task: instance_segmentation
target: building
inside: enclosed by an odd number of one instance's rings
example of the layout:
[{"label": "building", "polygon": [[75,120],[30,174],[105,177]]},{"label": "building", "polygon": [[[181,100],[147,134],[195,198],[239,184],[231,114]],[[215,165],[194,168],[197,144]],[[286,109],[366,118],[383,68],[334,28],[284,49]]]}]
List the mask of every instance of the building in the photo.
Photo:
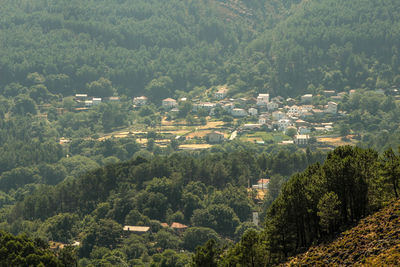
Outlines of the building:
[{"label": "building", "polygon": [[257,182],[257,184],[253,185],[252,186],[253,189],[260,189],[264,190],[267,189],[268,185],[270,181],[270,179],[259,179]]},{"label": "building", "polygon": [[259,94],[257,97],[257,98],[256,102],[257,106],[266,106],[269,101],[269,94]]},{"label": "building", "polygon": [[193,111],[197,111],[201,109],[205,109],[205,110],[209,111],[216,107],[216,103],[206,102],[200,102],[202,103],[194,104],[192,105],[192,109]]},{"label": "building", "polygon": [[131,226],[127,225],[123,227],[123,231],[126,233],[142,234],[146,233],[150,231],[150,227],[146,226]]},{"label": "building", "polygon": [[246,110],[238,108],[233,108],[231,112],[232,116],[238,117],[242,117],[247,116],[247,114]]},{"label": "building", "polygon": [[298,128],[298,131],[300,135],[310,134],[309,133],[311,132],[310,128],[309,128],[305,126],[302,126]]},{"label": "building", "polygon": [[165,98],[167,99],[162,100],[162,106],[165,108],[172,108],[177,107],[177,101],[175,99],[169,98]]},{"label": "building", "polygon": [[337,114],[338,107],[337,103],[336,103],[332,101],[330,101],[329,103],[328,101],[328,106],[326,110],[327,113],[336,114]]},{"label": "building", "polygon": [[93,98],[92,101],[93,105],[97,105],[101,104],[102,100],[102,98]]},{"label": "building", "polygon": [[249,115],[254,116],[256,116],[258,114],[258,110],[255,108],[249,108],[248,111]]},{"label": "building", "polygon": [[267,103],[267,107],[268,111],[272,111],[278,109],[279,105],[278,103],[273,101],[274,102],[269,102]]},{"label": "building", "polygon": [[147,104],[148,100],[149,99],[145,96],[142,96],[138,97],[134,97],[133,100],[133,104],[137,106],[142,106]]},{"label": "building", "polygon": [[286,117],[286,114],[284,112],[280,111],[274,111],[272,114],[272,116],[273,120],[278,121]]},{"label": "building", "polygon": [[290,125],[291,127],[291,121],[288,119],[280,119],[278,122],[278,127],[279,131],[286,132],[287,129]]},{"label": "building", "polygon": [[242,127],[243,130],[253,130],[260,129],[262,125],[263,124],[244,124]]},{"label": "building", "polygon": [[301,146],[302,145],[307,145],[309,140],[309,135],[295,135],[294,138],[294,143]]},{"label": "building", "polygon": [[220,132],[216,131],[210,133],[209,132],[206,136],[207,141],[210,143],[220,143],[224,141],[224,134]]},{"label": "building", "polygon": [[227,96],[228,90],[227,88],[223,87],[224,88],[220,88],[214,95],[216,99],[221,100],[225,98]]},{"label": "building", "polygon": [[180,234],[184,232],[188,227],[188,226],[177,222],[173,222],[170,227],[176,231],[176,232]]},{"label": "building", "polygon": [[287,115],[292,116],[298,116],[299,114],[299,110],[300,110],[298,106],[296,105],[294,105],[290,107],[289,108],[287,112]]},{"label": "building", "polygon": [[84,103],[85,103],[85,107],[89,107],[93,106],[93,100],[85,100]]},{"label": "building", "polygon": [[311,103],[313,99],[313,95],[311,94],[306,94],[302,96],[301,97],[301,102],[304,103]]},{"label": "building", "polygon": [[258,122],[258,123],[262,125],[267,124],[268,120],[269,119],[265,116],[260,116]]}]

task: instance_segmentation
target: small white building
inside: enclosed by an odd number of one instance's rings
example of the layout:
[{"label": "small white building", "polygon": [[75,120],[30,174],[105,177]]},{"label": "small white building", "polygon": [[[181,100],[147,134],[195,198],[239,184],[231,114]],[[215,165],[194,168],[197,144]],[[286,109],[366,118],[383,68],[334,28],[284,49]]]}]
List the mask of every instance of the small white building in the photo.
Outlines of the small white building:
[{"label": "small white building", "polygon": [[257,189],[266,190],[268,187],[268,185],[270,181],[270,179],[260,179],[256,182],[258,183],[253,185],[252,186],[253,189]]},{"label": "small white building", "polygon": [[278,121],[278,125],[279,131],[286,132],[287,129],[290,125],[291,127],[291,121],[288,119],[281,119]]},{"label": "small white building", "polygon": [[302,96],[301,97],[301,102],[306,103],[311,103],[313,99],[313,95],[311,94],[306,94]]},{"label": "small white building", "polygon": [[85,107],[89,107],[93,106],[93,100],[85,100],[84,103],[85,103]]},{"label": "small white building", "polygon": [[259,94],[257,97],[257,106],[266,106],[269,101],[269,94]]},{"label": "small white building", "polygon": [[141,96],[139,97],[134,97],[133,100],[133,104],[137,106],[142,106],[147,104],[148,98],[145,96]]},{"label": "small white building", "polygon": [[225,98],[227,96],[228,90],[227,88],[223,87],[224,88],[220,88],[214,95],[216,99],[221,100]]},{"label": "small white building", "polygon": [[300,145],[307,145],[309,140],[309,135],[295,135],[293,140],[295,144]]},{"label": "small white building", "polygon": [[97,105],[101,104],[102,100],[102,98],[93,98],[92,101],[93,101],[93,105]]},{"label": "small white building", "polygon": [[75,99],[81,101],[83,101],[87,99],[88,97],[88,95],[86,94],[75,94]]},{"label": "small white building", "polygon": [[242,117],[247,116],[247,114],[246,110],[238,108],[233,108],[231,112],[232,116],[237,117]]},{"label": "small white building", "polygon": [[258,114],[258,110],[255,108],[249,108],[248,111],[249,115],[254,116],[256,116]]},{"label": "small white building", "polygon": [[338,109],[338,107],[337,103],[336,103],[332,101],[330,101],[329,103],[328,101],[328,106],[326,110],[327,113],[336,114]]},{"label": "small white building", "polygon": [[165,108],[173,108],[177,106],[177,101],[175,99],[169,98],[165,98],[167,99],[162,100],[162,106]]},{"label": "small white building", "polygon": [[272,114],[272,116],[273,120],[278,121],[286,117],[286,114],[284,112],[280,111],[274,111]]}]

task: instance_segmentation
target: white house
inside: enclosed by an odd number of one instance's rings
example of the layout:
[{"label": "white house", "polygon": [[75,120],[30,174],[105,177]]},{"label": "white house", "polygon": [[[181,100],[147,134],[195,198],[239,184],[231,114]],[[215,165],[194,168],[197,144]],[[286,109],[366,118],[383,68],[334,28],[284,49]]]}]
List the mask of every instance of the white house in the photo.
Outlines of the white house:
[{"label": "white house", "polygon": [[298,106],[296,105],[294,105],[290,107],[289,108],[287,112],[287,115],[292,116],[298,116],[299,114],[299,110],[300,110]]},{"label": "white house", "polygon": [[208,111],[209,111],[216,107],[216,103],[206,102],[200,102],[202,103],[193,104],[193,108],[192,106],[193,111],[198,111],[200,109],[204,109]]},{"label": "white house", "polygon": [[266,106],[269,101],[269,94],[259,94],[257,98],[257,106]]},{"label": "white house", "polygon": [[277,121],[282,119],[286,117],[286,114],[284,112],[280,111],[274,111],[272,114],[272,116],[273,120]]},{"label": "white house", "polygon": [[307,145],[309,140],[309,135],[295,135],[294,138],[294,143],[298,145]]},{"label": "white house", "polygon": [[253,189],[267,189],[268,185],[270,181],[270,179],[259,179],[257,182],[257,184],[253,185],[252,186]]},{"label": "white house", "polygon": [[326,110],[327,113],[336,114],[337,112],[337,108],[338,110],[337,105],[338,107],[337,103],[336,103],[332,101],[330,101],[329,103],[328,101],[328,106]]},{"label": "white house", "polygon": [[227,96],[228,90],[228,89],[224,87],[225,88],[221,88],[214,94],[215,98],[220,100],[225,98]]},{"label": "white house", "polygon": [[268,121],[267,117],[265,116],[260,116],[258,120],[258,123],[262,125],[267,123]]},{"label": "white house", "polygon": [[134,97],[133,100],[133,104],[138,106],[142,106],[147,104],[148,98],[145,96],[141,96],[139,97]]},{"label": "white house", "polygon": [[274,102],[269,102],[267,103],[267,107],[268,111],[271,111],[276,110],[279,106],[279,104],[273,101]]},{"label": "white house", "polygon": [[75,94],[75,99],[81,101],[83,101],[87,99],[88,97],[88,95],[86,94]]},{"label": "white house", "polygon": [[93,100],[85,100],[84,102],[86,107],[90,107],[93,106]]},{"label": "white house", "polygon": [[246,110],[238,108],[233,108],[231,112],[232,116],[239,117],[247,116],[247,114]]},{"label": "white house", "polygon": [[93,105],[97,105],[101,104],[102,100],[102,98],[93,98],[92,101],[93,101]]},{"label": "white house", "polygon": [[291,127],[291,121],[288,119],[280,119],[278,122],[278,127],[280,131],[285,132],[290,125]]},{"label": "white house", "polygon": [[165,98],[167,99],[162,100],[162,106],[165,108],[173,108],[177,106],[177,101],[175,99],[169,98]]},{"label": "white house", "polygon": [[258,114],[258,110],[254,108],[250,108],[249,107],[248,112],[251,116],[256,116]]},{"label": "white house", "polygon": [[301,102],[305,103],[309,103],[312,102],[313,99],[313,95],[311,94],[306,94],[302,96],[301,97]]}]

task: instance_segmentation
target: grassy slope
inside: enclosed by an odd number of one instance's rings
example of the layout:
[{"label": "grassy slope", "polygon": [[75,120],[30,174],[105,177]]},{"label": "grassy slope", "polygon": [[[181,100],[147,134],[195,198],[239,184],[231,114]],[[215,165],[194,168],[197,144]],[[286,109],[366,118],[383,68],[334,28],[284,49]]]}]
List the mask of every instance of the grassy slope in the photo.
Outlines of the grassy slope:
[{"label": "grassy slope", "polygon": [[399,200],[389,205],[380,211],[364,219],[355,227],[341,234],[334,242],[311,248],[305,253],[293,258],[288,262],[283,265],[287,266],[301,266],[306,265],[313,266],[330,265],[334,266],[343,265],[347,265],[386,266],[400,266],[400,202]]}]

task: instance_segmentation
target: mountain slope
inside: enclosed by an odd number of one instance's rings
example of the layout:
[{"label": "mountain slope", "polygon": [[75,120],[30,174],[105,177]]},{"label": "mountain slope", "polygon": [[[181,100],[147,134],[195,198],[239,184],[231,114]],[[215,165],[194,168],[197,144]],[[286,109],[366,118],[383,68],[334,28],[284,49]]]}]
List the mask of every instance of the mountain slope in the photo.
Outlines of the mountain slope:
[{"label": "mountain slope", "polygon": [[[143,94],[146,86],[151,80],[167,75],[171,81],[165,89],[165,95],[173,95],[176,90],[190,90],[195,86],[211,86],[210,79],[218,74],[218,70],[225,60],[235,54],[241,43],[253,39],[254,31],[250,31],[243,13],[229,19],[221,13],[218,7],[222,5],[216,1],[158,1],[131,0],[121,1],[114,0],[108,1],[101,0],[91,1],[62,1],[58,0],[42,1],[18,1],[0,0],[0,7],[0,68],[2,75],[0,88],[14,82],[29,86],[28,74],[37,72],[42,75],[50,92],[68,95],[78,92],[87,92],[87,84],[103,77],[111,81],[119,94],[134,95]],[[228,5],[234,9],[238,5]]]},{"label": "mountain slope", "polygon": [[243,68],[258,74],[255,80],[254,75],[248,80],[242,80],[247,83],[256,86],[264,85],[269,91],[279,94],[296,96],[303,92],[315,93],[324,89],[334,89],[340,91],[356,88],[386,88],[400,83],[398,53],[398,43],[400,39],[400,2],[391,0],[358,0],[352,1],[338,0],[310,0],[291,7],[290,12],[286,19],[280,21],[273,29],[267,30],[249,45],[247,55],[242,59],[246,62]]},{"label": "mountain slope", "polygon": [[334,242],[311,248],[305,253],[297,256],[283,265],[288,266],[307,265],[311,266],[330,265],[357,265],[380,266],[385,266],[389,265],[394,266],[400,264],[400,200],[392,203],[378,212],[364,219],[355,227],[341,234]]}]

